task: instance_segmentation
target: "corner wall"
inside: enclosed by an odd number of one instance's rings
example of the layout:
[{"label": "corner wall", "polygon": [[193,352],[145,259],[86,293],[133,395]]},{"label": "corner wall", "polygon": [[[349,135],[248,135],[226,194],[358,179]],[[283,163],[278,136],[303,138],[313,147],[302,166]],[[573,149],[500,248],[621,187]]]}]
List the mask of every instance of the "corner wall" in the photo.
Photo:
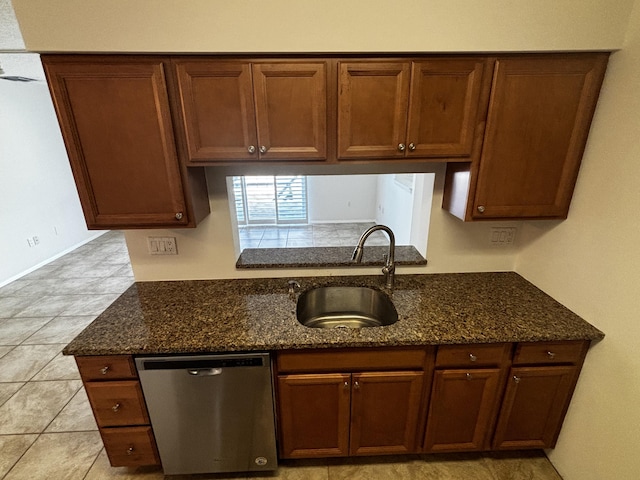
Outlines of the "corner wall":
[{"label": "corner wall", "polygon": [[640,222],[637,215],[640,204],[640,93],[638,82],[640,75],[640,2],[636,2],[624,48],[612,55],[579,176],[568,220],[555,224],[528,224],[524,226],[522,238],[526,244],[516,261],[516,271],[606,333],[606,338],[590,350],[556,449],[547,454],[565,480],[636,480],[640,474],[640,356],[638,352],[640,337]]}]

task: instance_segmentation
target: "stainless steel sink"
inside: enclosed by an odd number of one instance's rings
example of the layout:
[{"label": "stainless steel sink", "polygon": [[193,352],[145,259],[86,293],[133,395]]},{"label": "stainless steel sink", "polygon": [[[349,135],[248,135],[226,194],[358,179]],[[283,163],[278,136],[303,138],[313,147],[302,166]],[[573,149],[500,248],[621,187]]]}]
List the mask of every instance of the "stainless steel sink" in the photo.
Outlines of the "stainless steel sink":
[{"label": "stainless steel sink", "polygon": [[383,292],[367,287],[337,287],[321,287],[309,290],[301,294],[297,303],[297,319],[303,325],[314,328],[353,328],[386,326],[395,323],[398,319],[398,314],[390,298]]}]

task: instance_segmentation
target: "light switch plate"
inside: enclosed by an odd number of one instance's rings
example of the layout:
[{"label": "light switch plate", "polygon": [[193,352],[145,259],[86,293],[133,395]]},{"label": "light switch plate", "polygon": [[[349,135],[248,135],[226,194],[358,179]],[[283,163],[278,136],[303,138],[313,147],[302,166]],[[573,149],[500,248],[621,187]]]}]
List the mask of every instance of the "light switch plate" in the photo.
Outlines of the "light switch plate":
[{"label": "light switch plate", "polygon": [[147,239],[148,249],[148,253],[152,255],[177,255],[177,246],[175,237],[156,237],[149,236]]}]

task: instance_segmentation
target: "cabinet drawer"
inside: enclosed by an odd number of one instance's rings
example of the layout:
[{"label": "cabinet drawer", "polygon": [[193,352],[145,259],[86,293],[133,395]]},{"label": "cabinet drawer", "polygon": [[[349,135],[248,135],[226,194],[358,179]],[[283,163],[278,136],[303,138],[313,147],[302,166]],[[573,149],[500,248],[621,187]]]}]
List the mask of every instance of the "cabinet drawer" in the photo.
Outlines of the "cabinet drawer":
[{"label": "cabinet drawer", "polygon": [[436,368],[465,367],[498,366],[508,361],[511,349],[511,344],[471,344],[469,345],[447,345],[438,347],[436,359]]},{"label": "cabinet drawer", "polygon": [[279,352],[277,356],[277,363],[278,371],[282,373],[289,372],[324,372],[347,371],[361,371],[374,370],[378,371],[403,369],[424,370],[427,353],[431,351],[431,347],[418,347],[416,348],[379,348],[312,350]]},{"label": "cabinet drawer", "polygon": [[79,356],[75,358],[77,364],[83,381],[104,380],[112,380],[129,379],[137,378],[136,370],[131,356],[124,355],[118,356]]},{"label": "cabinet drawer", "polygon": [[575,364],[580,362],[586,353],[589,341],[576,341],[574,342],[549,342],[519,343],[516,348],[513,363],[514,365],[531,364]]},{"label": "cabinet drawer", "polygon": [[149,420],[139,382],[135,381],[115,381],[113,382],[90,382],[85,384],[86,391],[93,409],[99,427],[149,424]]},{"label": "cabinet drawer", "polygon": [[100,430],[105,448],[106,452],[113,467],[126,466],[159,465],[160,463],[158,454],[151,427],[104,428]]}]

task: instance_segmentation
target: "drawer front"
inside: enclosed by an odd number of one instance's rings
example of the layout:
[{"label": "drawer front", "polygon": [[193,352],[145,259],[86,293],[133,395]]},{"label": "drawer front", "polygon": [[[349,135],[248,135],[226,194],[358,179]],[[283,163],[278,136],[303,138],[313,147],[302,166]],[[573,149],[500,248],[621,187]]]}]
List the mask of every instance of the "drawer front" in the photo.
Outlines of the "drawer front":
[{"label": "drawer front", "polygon": [[105,448],[106,452],[113,467],[124,466],[160,465],[159,457],[151,428],[147,427],[104,428],[100,430]]},{"label": "drawer front", "polygon": [[468,345],[446,345],[438,347],[436,358],[436,368],[499,366],[508,362],[511,350],[511,344],[470,344]]},{"label": "drawer front", "polygon": [[81,356],[75,357],[81,376],[84,381],[112,380],[131,379],[137,378],[137,374],[132,357],[127,355],[119,356]]},{"label": "drawer front", "polygon": [[85,384],[86,391],[93,409],[98,426],[102,427],[150,424],[139,381],[115,381],[113,382],[90,382]]},{"label": "drawer front", "polygon": [[513,363],[514,365],[533,364],[574,364],[581,363],[589,345],[589,341],[576,341],[574,342],[543,342],[519,343],[516,348]]},{"label": "drawer front", "polygon": [[377,348],[355,349],[336,349],[293,351],[279,352],[277,356],[277,365],[279,373],[294,372],[302,373],[309,372],[363,371],[374,370],[379,371],[405,369],[420,370],[424,369],[428,353],[432,353],[432,347],[412,347],[410,348]]}]

